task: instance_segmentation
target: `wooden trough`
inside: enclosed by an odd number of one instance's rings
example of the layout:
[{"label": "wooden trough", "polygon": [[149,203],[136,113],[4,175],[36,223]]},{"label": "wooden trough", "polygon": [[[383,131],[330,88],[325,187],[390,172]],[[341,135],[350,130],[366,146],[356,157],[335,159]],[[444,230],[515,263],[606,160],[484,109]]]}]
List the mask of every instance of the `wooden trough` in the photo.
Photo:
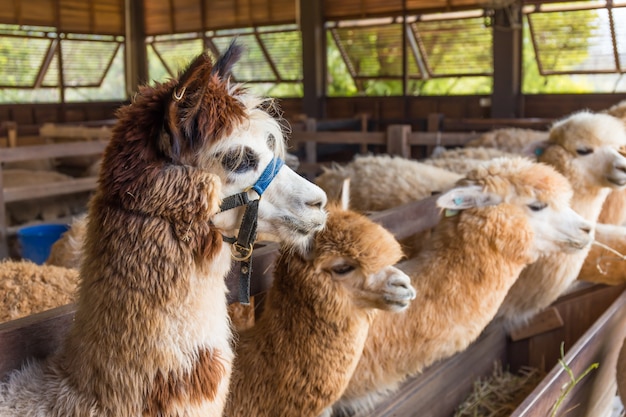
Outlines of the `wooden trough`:
[{"label": "wooden trough", "polygon": [[[565,343],[565,361],[575,374],[580,375],[592,362],[598,362],[601,366],[581,381],[564,401],[562,411],[577,405],[567,416],[599,416],[599,414],[585,414],[586,410],[603,404],[614,396],[614,374],[616,354],[626,333],[626,287],[610,287],[598,285],[586,285],[560,299],[525,332],[518,332],[512,339],[499,323],[493,323],[485,330],[480,338],[465,351],[430,367],[421,375],[406,382],[400,391],[368,416],[393,416],[450,417],[472,389],[473,382],[479,377],[491,374],[495,360],[514,368],[524,365],[544,368],[550,373],[516,410],[514,416],[549,416],[552,407],[569,377],[565,369],[557,364],[561,342]],[[75,309],[73,305],[68,305],[0,325],[0,379],[31,357],[42,359],[53,352],[63,339],[72,321]],[[399,239],[431,227],[439,220],[434,196],[373,215],[372,218],[394,233]],[[272,280],[272,264],[277,252],[274,243],[255,250],[253,257],[253,279],[251,291],[253,295],[260,295],[270,287]],[[233,272],[228,278],[231,302],[237,299],[237,274]]]}]

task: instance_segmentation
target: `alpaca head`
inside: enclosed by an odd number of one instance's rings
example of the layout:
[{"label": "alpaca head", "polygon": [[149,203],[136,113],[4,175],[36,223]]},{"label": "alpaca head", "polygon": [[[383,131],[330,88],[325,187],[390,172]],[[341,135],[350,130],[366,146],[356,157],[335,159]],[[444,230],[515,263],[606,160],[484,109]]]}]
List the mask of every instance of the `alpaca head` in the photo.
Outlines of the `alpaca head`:
[{"label": "alpaca head", "polygon": [[623,188],[626,184],[626,158],[623,153],[626,148],[626,130],[620,120],[607,114],[598,114],[585,111],[581,111],[555,123],[551,129],[548,140],[538,148],[538,160],[551,165],[568,178],[577,194],[605,188],[610,189]]},{"label": "alpaca head", "polygon": [[[295,173],[281,162],[285,154],[285,145],[281,126],[273,115],[272,102],[252,95],[241,85],[231,82],[231,69],[242,53],[242,48],[234,42],[223,55],[213,64],[208,54],[204,53],[195,58],[178,78],[167,83],[142,88],[125,116],[127,120],[126,129],[137,129],[136,136],[149,143],[128,153],[129,157],[139,160],[156,160],[166,163],[196,167],[214,173],[221,183],[220,199],[243,192],[252,200],[260,199],[258,206],[258,231],[303,249],[309,244],[315,232],[324,227],[326,195],[320,188]],[[244,211],[242,206],[213,215],[212,223],[227,235],[233,235],[239,227]]]},{"label": "alpaca head", "polygon": [[[534,259],[545,253],[560,251],[574,251],[586,247],[591,241],[592,225],[575,212],[569,205],[572,194],[572,190],[567,180],[554,169],[547,165],[533,162],[524,158],[497,158],[468,173],[465,179],[461,180],[458,186],[444,194],[437,201],[438,206],[451,211],[493,206],[506,205],[506,211],[501,214],[508,216],[512,224],[514,216],[528,226],[533,240],[528,256]],[[520,222],[519,234],[524,233]]]},{"label": "alpaca head", "polygon": [[315,243],[307,256],[289,258],[284,252],[277,264],[281,265],[286,262],[289,272],[301,269],[309,272],[302,274],[309,283],[319,282],[318,288],[325,288],[324,299],[337,299],[361,309],[375,308],[384,310],[399,311],[405,309],[416,295],[408,276],[394,266],[403,256],[402,249],[391,233],[365,216],[342,208],[334,203],[329,205],[326,227],[316,235]]}]

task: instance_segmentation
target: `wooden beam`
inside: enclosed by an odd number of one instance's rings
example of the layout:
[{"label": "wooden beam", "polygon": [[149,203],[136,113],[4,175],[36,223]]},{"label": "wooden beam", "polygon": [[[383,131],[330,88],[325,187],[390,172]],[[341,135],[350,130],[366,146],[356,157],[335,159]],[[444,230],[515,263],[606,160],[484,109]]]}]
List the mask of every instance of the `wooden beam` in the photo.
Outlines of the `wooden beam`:
[{"label": "wooden beam", "polygon": [[324,101],[326,85],[326,63],[325,59],[326,43],[323,13],[323,0],[297,0],[298,10],[297,20],[301,32],[302,46],[303,88],[304,93],[303,102],[303,112],[307,117],[320,118],[325,117]]},{"label": "wooden beam", "polygon": [[125,39],[126,83],[126,92],[128,98],[133,97],[139,86],[149,81],[147,51],[145,41],[145,19],[143,6],[143,2],[132,0],[125,0],[125,21],[126,35]]},{"label": "wooden beam", "polygon": [[522,23],[521,7],[515,2],[511,6],[495,11],[493,29],[493,88],[491,102],[491,117],[495,118],[502,117],[521,117],[519,110],[519,105],[521,86],[522,52]]}]

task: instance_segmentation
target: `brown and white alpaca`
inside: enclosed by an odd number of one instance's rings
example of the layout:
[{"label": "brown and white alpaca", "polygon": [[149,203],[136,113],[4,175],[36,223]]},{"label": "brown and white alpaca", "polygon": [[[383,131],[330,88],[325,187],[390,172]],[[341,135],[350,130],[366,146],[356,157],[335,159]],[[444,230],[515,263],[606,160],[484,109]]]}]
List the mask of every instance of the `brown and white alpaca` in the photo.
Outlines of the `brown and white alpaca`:
[{"label": "brown and white alpaca", "polygon": [[[243,51],[233,44],[214,65],[206,53],[196,58],[177,80],[141,88],[133,103],[118,110],[118,120],[104,155],[98,187],[89,207],[75,320],[61,348],[44,362],[29,363],[0,386],[0,416],[121,416],[128,417],[221,416],[227,393],[233,357],[231,335],[227,314],[225,276],[231,266],[231,245],[223,242],[223,235],[232,235],[239,226],[243,208],[220,211],[222,199],[249,189],[261,176],[266,177],[268,166],[275,176],[258,204],[258,231],[272,232],[301,250],[325,223],[325,194],[317,187],[277,162],[284,153],[284,142],[279,123],[262,108],[265,103],[228,79],[231,67]],[[247,191],[253,201],[256,192]]]},{"label": "brown and white alpaca", "polygon": [[418,295],[406,311],[393,315],[381,311],[373,320],[361,359],[342,398],[334,407],[338,415],[371,407],[396,389],[405,379],[422,371],[424,367],[463,350],[478,337],[495,315],[503,299],[523,268],[543,254],[562,250],[576,251],[589,244],[591,225],[568,206],[572,192],[568,181],[551,167],[521,158],[494,160],[467,174],[458,186],[440,196],[437,205],[446,211],[423,250],[417,257],[399,265],[410,277]]},{"label": "brown and white alpaca", "polygon": [[[572,208],[594,226],[601,211],[606,197],[612,190],[621,189],[626,185],[626,159],[621,153],[626,145],[626,131],[623,124],[613,116],[582,111],[574,114],[554,124],[550,131],[549,139],[542,145],[538,160],[552,166],[569,180],[574,191],[571,204]],[[545,308],[567,290],[577,277],[590,249],[589,247],[575,253],[555,253],[542,257],[531,265],[525,268],[505,299],[498,314],[513,328],[521,325],[538,312]]]},{"label": "brown and white alpaca", "polygon": [[332,205],[328,208],[328,217],[325,229],[318,233],[311,254],[299,255],[284,245],[275,264],[274,281],[260,318],[252,329],[240,334],[225,416],[248,416],[317,417],[341,396],[360,357],[370,324],[377,310],[400,311],[406,308],[415,295],[408,276],[393,266],[403,255],[400,246],[389,232],[363,215]]}]

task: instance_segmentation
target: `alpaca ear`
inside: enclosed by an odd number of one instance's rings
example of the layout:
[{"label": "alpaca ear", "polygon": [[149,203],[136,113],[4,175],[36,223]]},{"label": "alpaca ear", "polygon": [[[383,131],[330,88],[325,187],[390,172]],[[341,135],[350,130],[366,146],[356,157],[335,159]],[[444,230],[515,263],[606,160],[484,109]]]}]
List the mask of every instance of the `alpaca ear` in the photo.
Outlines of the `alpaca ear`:
[{"label": "alpaca ear", "polygon": [[455,188],[441,195],[437,200],[437,206],[444,209],[451,210],[460,210],[477,207],[481,207],[497,205],[503,201],[501,197],[492,193],[483,191],[482,187],[477,185],[468,186]]},{"label": "alpaca ear", "polygon": [[348,210],[349,208],[350,190],[350,178],[345,178],[342,184],[341,195],[341,208],[344,210]]},{"label": "alpaca ear", "polygon": [[233,40],[227,50],[220,56],[218,60],[213,67],[211,73],[213,75],[217,75],[222,79],[229,75],[232,71],[232,67],[240,58],[243,53],[243,47]]}]

